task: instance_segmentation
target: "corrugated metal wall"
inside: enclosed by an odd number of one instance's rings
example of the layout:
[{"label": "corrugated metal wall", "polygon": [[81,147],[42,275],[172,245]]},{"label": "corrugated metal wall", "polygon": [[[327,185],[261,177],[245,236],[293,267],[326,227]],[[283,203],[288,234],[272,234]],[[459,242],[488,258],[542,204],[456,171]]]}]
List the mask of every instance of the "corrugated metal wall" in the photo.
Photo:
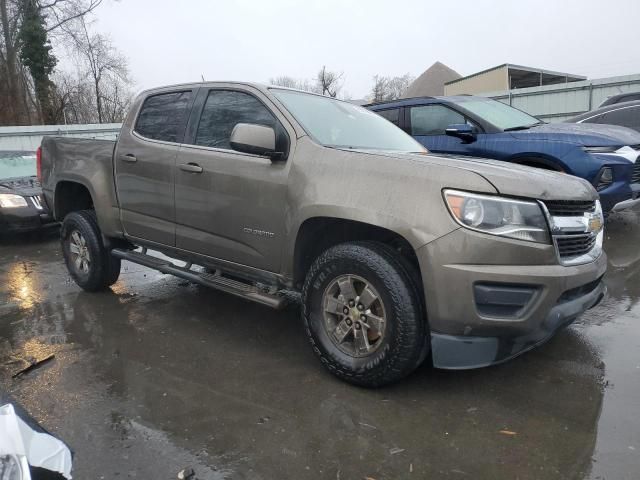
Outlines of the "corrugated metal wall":
[{"label": "corrugated metal wall", "polygon": [[44,125],[28,126],[0,127],[0,151],[35,151],[40,144],[43,136],[47,135],[58,136],[67,136],[98,139],[115,140],[120,132],[121,124],[97,124],[75,125]]},{"label": "corrugated metal wall", "polygon": [[596,108],[608,97],[616,94],[634,91],[640,91],[640,74],[625,76],[573,82],[566,84],[518,89],[509,91],[485,93],[480,95],[489,97],[511,105],[548,122],[559,122]]}]

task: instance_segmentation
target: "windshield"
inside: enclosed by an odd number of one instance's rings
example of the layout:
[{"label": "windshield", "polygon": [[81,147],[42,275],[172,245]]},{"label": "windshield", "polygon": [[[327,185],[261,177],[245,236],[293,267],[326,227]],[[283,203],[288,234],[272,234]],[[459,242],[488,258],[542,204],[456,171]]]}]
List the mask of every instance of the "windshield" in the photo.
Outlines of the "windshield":
[{"label": "windshield", "polygon": [[424,148],[403,131],[382,117],[373,112],[358,106],[331,98],[301,92],[277,89],[272,89],[273,92],[308,133],[312,137],[319,143],[328,147],[410,152],[426,152]]},{"label": "windshield", "polygon": [[0,152],[0,180],[9,178],[20,177],[25,177],[36,176],[36,156],[29,153],[12,153]]},{"label": "windshield", "polygon": [[472,98],[474,97],[460,101],[459,106],[476,115],[502,130],[525,128],[542,123],[540,120],[524,112],[498,101],[488,99]]}]

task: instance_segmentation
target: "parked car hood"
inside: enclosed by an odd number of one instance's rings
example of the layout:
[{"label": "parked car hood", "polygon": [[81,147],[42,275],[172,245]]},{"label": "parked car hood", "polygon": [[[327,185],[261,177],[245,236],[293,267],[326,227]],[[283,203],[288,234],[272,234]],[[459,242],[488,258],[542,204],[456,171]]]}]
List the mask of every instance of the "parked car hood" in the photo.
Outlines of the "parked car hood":
[{"label": "parked car hood", "polygon": [[[598,194],[592,185],[586,180],[566,174],[547,170],[494,160],[472,157],[462,157],[448,154],[418,153],[403,154],[378,152],[377,154],[397,158],[415,161],[417,160],[439,166],[466,170],[474,173],[482,177],[492,185],[501,194],[508,196],[544,200],[594,200],[598,198]],[[455,188],[455,184],[442,186]]]},{"label": "parked car hood", "polygon": [[[524,130],[508,132],[513,136],[521,140],[552,140],[568,142],[584,146],[615,146],[636,145],[640,144],[640,133],[625,127],[611,125],[585,124],[551,123],[537,126]],[[554,135],[554,138],[549,139],[550,135]]]},{"label": "parked car hood", "polygon": [[25,196],[36,196],[42,194],[41,186],[36,177],[14,177],[16,178],[0,179],[0,193],[7,193]]}]

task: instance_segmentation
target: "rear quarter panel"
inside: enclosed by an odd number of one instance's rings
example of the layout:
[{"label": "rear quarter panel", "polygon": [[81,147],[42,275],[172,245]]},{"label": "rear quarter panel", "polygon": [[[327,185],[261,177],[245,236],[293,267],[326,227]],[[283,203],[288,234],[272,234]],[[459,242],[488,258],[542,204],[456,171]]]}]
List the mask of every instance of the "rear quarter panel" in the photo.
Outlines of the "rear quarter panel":
[{"label": "rear quarter panel", "polygon": [[87,188],[91,195],[94,205],[99,225],[106,236],[122,236],[122,229],[120,224],[118,204],[113,175],[113,154],[116,142],[114,141],[57,137],[45,137],[42,142],[42,185],[45,198],[52,211],[56,212],[56,193],[62,182],[76,182]]}]

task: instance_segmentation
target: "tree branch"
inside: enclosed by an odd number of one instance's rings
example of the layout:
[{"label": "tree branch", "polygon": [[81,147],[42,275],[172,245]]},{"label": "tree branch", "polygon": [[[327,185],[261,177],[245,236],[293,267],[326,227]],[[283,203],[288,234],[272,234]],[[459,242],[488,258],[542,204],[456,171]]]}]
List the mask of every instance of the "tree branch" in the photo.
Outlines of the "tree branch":
[{"label": "tree branch", "polygon": [[[72,15],[60,21],[56,24],[46,29],[47,33],[52,31],[64,25],[73,20],[83,17],[92,11],[96,8],[101,4],[103,0],[91,0],[90,4],[83,10]],[[56,14],[56,17],[59,21],[59,18]]]}]

